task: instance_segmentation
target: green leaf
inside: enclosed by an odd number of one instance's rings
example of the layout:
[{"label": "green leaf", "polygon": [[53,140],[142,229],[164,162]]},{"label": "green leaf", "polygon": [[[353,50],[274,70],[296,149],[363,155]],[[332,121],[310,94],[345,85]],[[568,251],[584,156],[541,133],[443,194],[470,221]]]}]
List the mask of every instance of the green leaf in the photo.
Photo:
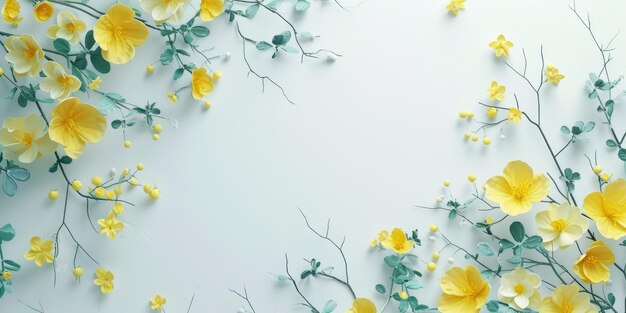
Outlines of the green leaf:
[{"label": "green leaf", "polygon": [[92,64],[95,69],[99,72],[105,74],[110,72],[111,68],[111,66],[109,62],[105,60],[102,56],[102,52],[100,47],[98,47],[95,51],[91,53],[90,58]]},{"label": "green leaf", "polygon": [[94,35],[93,34],[93,30],[90,30],[86,33],[85,38],[85,45],[88,50],[91,50],[95,43]]},{"label": "green leaf", "polygon": [[297,0],[295,4],[295,10],[298,12],[302,12],[306,10],[310,7],[310,3],[306,0]]},{"label": "green leaf", "polygon": [[1,227],[0,228],[0,241],[8,241],[12,240],[15,236],[15,231],[11,224],[7,224]]},{"label": "green leaf", "polygon": [[260,7],[261,6],[257,3],[246,8],[245,12],[245,16],[250,19],[254,17],[257,13]]},{"label": "green leaf", "polygon": [[8,176],[18,181],[27,181],[30,177],[30,173],[27,169],[19,167],[13,167],[6,170]]},{"label": "green leaf", "polygon": [[79,68],[77,69],[84,70],[88,66],[88,62],[86,56],[86,54],[81,54],[77,56],[76,57],[73,63],[74,63],[75,67]]},{"label": "green leaf", "polygon": [[272,42],[273,44],[278,46],[287,44],[290,41],[291,37],[291,33],[288,31],[283,31],[283,32],[273,37]]},{"label": "green leaf", "polygon": [[611,305],[614,305],[616,300],[615,295],[613,293],[609,293],[607,296],[607,299]]},{"label": "green leaf", "polygon": [[515,246],[515,244],[507,239],[501,239],[499,243],[500,246],[502,250],[505,250],[511,248]]},{"label": "green leaf", "polygon": [[486,242],[481,242],[477,244],[477,250],[478,254],[486,256],[492,256],[495,254],[493,248]]},{"label": "green leaf", "polygon": [[332,300],[328,300],[324,306],[323,310],[322,308],[322,313],[329,313],[333,312],[336,308],[337,307],[337,303],[334,300],[330,299]]},{"label": "green leaf", "polygon": [[387,293],[386,292],[386,288],[385,286],[381,284],[377,284],[375,287],[375,290],[380,293],[383,294]]},{"label": "green leaf", "polygon": [[623,149],[623,148],[618,151],[618,156],[622,161],[626,162],[626,149]]},{"label": "green leaf", "polygon": [[14,261],[10,260],[4,260],[3,263],[5,264],[5,268],[11,271],[18,271],[21,269],[21,265]]},{"label": "green leaf", "polygon": [[270,2],[265,6],[268,8],[273,11],[276,11],[277,7],[284,1],[282,0],[274,0]]},{"label": "green leaf", "polygon": [[570,130],[567,126],[561,126],[560,131],[561,129],[561,132],[565,135],[570,135],[571,131]]},{"label": "green leaf", "polygon": [[521,256],[516,256],[518,255],[510,257],[506,260],[507,262],[515,265],[520,264],[522,263],[522,259]]},{"label": "green leaf", "polygon": [[453,209],[449,212],[448,217],[449,220],[453,220],[458,214],[456,209]]},{"label": "green leaf", "polygon": [[120,120],[113,120],[111,123],[111,127],[114,129],[118,129],[122,124],[122,121]]},{"label": "green leaf", "polygon": [[72,75],[73,75],[78,78],[81,83],[80,89],[83,93],[84,92],[87,90],[87,86],[85,82],[82,74],[78,68],[74,66],[72,66]]},{"label": "green leaf", "polygon": [[541,245],[543,241],[541,237],[534,235],[536,236],[532,236],[525,240],[522,245],[526,248],[530,249],[534,249],[540,245]]},{"label": "green leaf", "polygon": [[491,312],[498,312],[499,308],[499,305],[497,301],[493,300],[492,300],[488,302],[486,306],[488,311]]},{"label": "green leaf", "polygon": [[300,276],[301,279],[305,279],[306,278],[312,274],[310,270],[306,270],[302,272]]},{"label": "green leaf", "polygon": [[195,36],[200,37],[205,37],[209,36],[210,32],[210,31],[207,27],[201,26],[195,26],[190,29],[190,30]]},{"label": "green leaf", "polygon": [[63,164],[71,164],[73,160],[72,159],[72,158],[66,155],[60,158],[60,162]]},{"label": "green leaf", "polygon": [[515,221],[517,222],[513,222],[510,226],[510,232],[514,240],[521,243],[523,240],[525,235],[525,231],[524,227],[522,223]]},{"label": "green leaf", "polygon": [[592,131],[595,127],[595,122],[591,121],[589,122],[588,122],[584,125],[583,130],[584,132],[588,132]]},{"label": "green leaf", "polygon": [[70,52],[71,48],[70,44],[67,40],[60,38],[58,38],[53,41],[53,45],[55,49],[56,50],[61,53],[63,54],[67,54]]},{"label": "green leaf", "polygon": [[613,140],[612,139],[608,139],[606,142],[606,145],[609,147],[617,147],[617,143]]},{"label": "green leaf", "polygon": [[256,43],[256,46],[257,50],[261,50],[261,51],[269,49],[274,47],[273,45],[265,41],[260,41]]},{"label": "green leaf", "polygon": [[174,73],[173,79],[176,80],[178,80],[181,76],[182,78],[182,76],[184,72],[184,68],[178,68]]},{"label": "green leaf", "polygon": [[14,196],[17,192],[17,185],[15,181],[10,177],[8,175],[4,175],[3,177],[3,181],[2,185],[4,193],[8,196],[10,197]]},{"label": "green leaf", "polygon": [[168,48],[161,53],[160,58],[160,62],[164,65],[170,64],[173,60],[173,56],[174,52],[173,50]]},{"label": "green leaf", "polygon": [[392,267],[397,267],[401,260],[400,257],[399,257],[395,255],[389,255],[384,258],[385,263],[389,266]]}]

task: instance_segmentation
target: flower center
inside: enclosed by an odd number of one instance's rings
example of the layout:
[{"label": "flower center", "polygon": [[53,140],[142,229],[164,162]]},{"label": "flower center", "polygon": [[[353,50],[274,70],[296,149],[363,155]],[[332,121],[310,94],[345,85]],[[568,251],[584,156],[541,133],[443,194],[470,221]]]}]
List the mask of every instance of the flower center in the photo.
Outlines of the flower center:
[{"label": "flower center", "polygon": [[124,37],[124,30],[122,26],[115,26],[113,30],[114,36],[119,39]]},{"label": "flower center", "polygon": [[551,222],[550,224],[554,230],[560,234],[564,229],[566,225],[565,226],[565,222],[563,219],[559,219]]},{"label": "flower center", "polygon": [[28,133],[24,133],[22,137],[22,143],[26,145],[30,145],[33,141],[33,139],[34,139],[32,135]]},{"label": "flower center", "polygon": [[514,288],[515,292],[519,294],[520,294],[524,293],[525,289],[526,289],[524,285],[520,283],[519,283],[514,286]]},{"label": "flower center", "polygon": [[588,256],[585,259],[585,263],[588,264],[594,264],[598,262],[598,259],[594,256],[590,255],[586,255]]},{"label": "flower center", "polygon": [[65,88],[67,89],[69,87],[71,80],[69,76],[66,76],[64,75],[57,78],[57,82]]},{"label": "flower center", "polygon": [[36,49],[30,46],[26,48],[23,53],[26,58],[32,58],[34,57],[36,53]]},{"label": "flower center", "polygon": [[571,313],[574,311],[574,307],[570,302],[566,301],[564,301],[560,307],[560,313]]},{"label": "flower center", "polygon": [[624,206],[616,203],[605,201],[605,213],[608,218],[611,219],[616,220],[614,219],[619,219],[625,210]]},{"label": "flower center", "polygon": [[529,184],[525,183],[520,185],[514,186],[511,187],[511,193],[516,200],[521,201],[525,199],[528,194]]},{"label": "flower center", "polygon": [[68,31],[73,33],[75,30],[75,26],[73,22],[70,22],[66,24],[65,27]]}]

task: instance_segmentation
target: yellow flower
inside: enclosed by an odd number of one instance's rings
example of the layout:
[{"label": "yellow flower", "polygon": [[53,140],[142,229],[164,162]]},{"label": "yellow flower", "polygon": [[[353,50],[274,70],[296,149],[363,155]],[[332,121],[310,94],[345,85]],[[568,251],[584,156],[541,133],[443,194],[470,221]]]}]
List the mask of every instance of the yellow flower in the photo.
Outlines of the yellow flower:
[{"label": "yellow flower", "polygon": [[211,21],[221,15],[224,11],[224,0],[201,0],[200,11],[200,19],[203,21]]},{"label": "yellow flower", "polygon": [[536,214],[535,219],[538,229],[538,234],[542,237],[544,247],[549,250],[554,250],[566,248],[582,237],[589,227],[589,223],[588,219],[582,216],[580,211],[576,206],[572,206],[567,203],[563,203],[560,205],[550,204],[547,209]]},{"label": "yellow flower", "polygon": [[82,103],[78,98],[68,98],[60,103],[52,110],[49,133],[51,139],[63,146],[67,155],[74,159],[78,158],[82,152],[87,142],[95,143],[99,141],[103,136],[106,129],[106,120],[96,108],[90,105]]},{"label": "yellow flower", "polygon": [[391,235],[381,242],[382,246],[388,249],[395,251],[396,253],[403,254],[407,253],[413,249],[413,243],[411,240],[407,239],[406,235],[402,229],[398,228],[394,228],[391,233]]},{"label": "yellow flower", "polygon": [[113,283],[114,277],[113,273],[102,268],[98,268],[96,271],[96,279],[94,279],[94,283],[96,286],[100,286],[100,290],[102,294],[107,294],[113,291],[114,287]]},{"label": "yellow flower", "polygon": [[72,184],[72,188],[76,191],[79,191],[82,187],[82,183],[78,180],[73,180],[71,186]]},{"label": "yellow flower", "polygon": [[98,19],[94,27],[94,38],[102,50],[102,56],[111,63],[116,64],[125,64],[135,56],[135,48],[143,44],[149,35],[147,27],[142,23],[134,18],[136,13],[128,6],[121,3],[117,3],[110,7],[105,15]]},{"label": "yellow flower", "polygon": [[607,185],[603,192],[594,192],[588,195],[584,200],[583,205],[583,209],[586,214],[595,221],[599,231],[605,237],[617,240],[626,235],[626,180],[622,179],[617,179]]},{"label": "yellow flower", "polygon": [[487,136],[486,135],[483,139],[483,141],[482,141],[484,145],[490,145],[491,143],[491,138]]},{"label": "yellow flower", "polygon": [[43,71],[47,78],[42,79],[40,83],[41,90],[49,92],[51,97],[56,99],[63,100],[70,96],[72,92],[75,92],[81,88],[81,81],[75,76],[66,74],[62,66],[56,62],[52,61],[46,61],[43,66]]},{"label": "yellow flower", "polygon": [[52,190],[50,190],[48,194],[49,199],[54,200],[58,199],[59,194],[58,190],[54,189]]},{"label": "yellow flower", "polygon": [[450,1],[446,8],[447,10],[455,15],[457,15],[461,9],[465,9],[465,5],[464,4],[465,0],[450,0]]},{"label": "yellow flower", "polygon": [[88,86],[90,89],[95,90],[99,89],[100,88],[100,84],[102,81],[101,77],[98,76],[93,80],[91,82]]},{"label": "yellow flower", "polygon": [[50,139],[47,132],[45,122],[42,117],[36,114],[32,114],[25,117],[11,118],[6,118],[0,131],[0,143],[4,148],[3,154],[5,158],[12,160],[17,160],[23,163],[30,163],[44,155],[54,152],[58,145]]},{"label": "yellow flower", "polygon": [[603,171],[602,167],[596,165],[592,167],[593,172],[597,175],[599,175]]},{"label": "yellow flower", "polygon": [[518,124],[521,122],[522,116],[522,111],[516,108],[511,108],[508,110],[507,117],[508,121],[511,122]]},{"label": "yellow flower", "polygon": [[483,280],[478,269],[472,265],[467,265],[465,269],[458,267],[454,267],[445,272],[441,278],[440,283],[443,292],[439,299],[438,305],[439,309],[442,313],[468,313],[473,312],[477,313],[485,304],[490,291],[490,286],[487,281]]},{"label": "yellow flower", "polygon": [[146,68],[146,72],[149,73],[153,73],[154,71],[154,66],[153,64],[149,64]]},{"label": "yellow flower", "polygon": [[492,217],[486,217],[484,220],[485,223],[489,225],[493,223],[494,222],[494,218]]},{"label": "yellow flower", "polygon": [[50,19],[54,13],[54,9],[53,5],[49,2],[47,1],[43,1],[38,3],[34,6],[34,11],[33,11],[35,18],[38,22],[44,22]]},{"label": "yellow flower", "polygon": [[539,307],[539,312],[546,313],[569,313],[573,312],[582,313],[597,313],[598,309],[593,305],[591,303],[591,298],[589,294],[579,292],[579,287],[575,284],[568,285],[562,285],[555,288],[552,295],[544,297]]},{"label": "yellow flower", "polygon": [[528,164],[518,160],[509,162],[503,171],[503,176],[495,176],[489,179],[486,184],[486,197],[491,200],[499,204],[503,212],[514,216],[520,214],[527,212],[531,209],[533,203],[543,200],[549,194],[549,182],[544,174],[534,174],[532,169]]},{"label": "yellow flower", "polygon": [[353,303],[352,307],[347,310],[346,313],[375,313],[377,312],[375,304],[370,300],[365,298],[356,298],[353,302]]},{"label": "yellow flower", "polygon": [[207,68],[197,68],[192,71],[192,81],[191,85],[192,89],[192,94],[193,98],[197,100],[201,100],[205,96],[209,94],[214,88],[214,81],[212,77],[207,74]]},{"label": "yellow flower", "polygon": [[99,198],[103,198],[105,196],[106,190],[102,187],[96,187],[94,191],[96,197]]},{"label": "yellow flower", "polygon": [[475,174],[469,174],[467,178],[469,182],[471,182],[472,183],[476,181],[477,177]]},{"label": "yellow flower", "polygon": [[166,96],[167,96],[168,100],[172,103],[176,103],[177,101],[177,96],[175,92],[171,91],[169,91]]},{"label": "yellow flower", "polygon": [[496,117],[498,113],[498,109],[497,108],[489,107],[487,110],[486,115],[487,113],[488,118],[494,118]]},{"label": "yellow flower", "polygon": [[509,51],[507,50],[511,48],[514,46],[512,42],[507,40],[503,34],[501,34],[497,37],[496,41],[491,42],[489,45],[490,48],[494,49],[495,53],[497,57],[501,57],[502,55],[507,56],[509,56]]},{"label": "yellow flower", "polygon": [[611,249],[605,245],[603,241],[593,241],[590,245],[586,252],[576,260],[573,267],[574,271],[587,284],[598,283],[609,280],[610,276],[610,269],[607,267],[611,265],[615,262],[615,257]]},{"label": "yellow flower", "polygon": [[38,267],[42,267],[46,262],[51,264],[54,260],[54,257],[52,253],[53,247],[53,242],[50,240],[42,241],[40,237],[34,235],[30,241],[31,248],[24,255],[25,259],[34,261]]},{"label": "yellow flower", "polygon": [[54,39],[58,38],[65,39],[73,45],[77,43],[81,37],[81,33],[85,32],[87,27],[85,23],[81,19],[77,18],[74,14],[69,11],[61,11],[57,16],[57,24],[53,25],[48,28],[47,33],[48,37]]},{"label": "yellow flower", "polygon": [[83,268],[79,266],[78,266],[74,268],[72,273],[77,279],[81,277],[83,277],[82,276],[84,272]]},{"label": "yellow flower", "polygon": [[373,240],[370,244],[371,247],[374,247],[386,240],[387,240],[389,236],[389,232],[385,230],[383,230],[379,232],[377,238]]},{"label": "yellow flower", "polygon": [[3,19],[6,23],[11,24],[17,27],[19,23],[23,21],[23,17],[20,16],[20,6],[18,0],[5,0],[2,9],[2,15]]},{"label": "yellow flower", "polygon": [[435,271],[436,267],[436,264],[434,262],[431,262],[427,263],[427,270],[431,272]]},{"label": "yellow flower", "polygon": [[558,85],[563,78],[565,78],[565,76],[559,73],[559,70],[553,65],[549,64],[551,65],[547,65],[545,75],[548,82],[554,84],[554,85]]},{"label": "yellow flower", "polygon": [[405,300],[409,298],[409,294],[405,291],[398,291],[398,295],[401,299]]},{"label": "yellow flower", "polygon": [[165,22],[177,24],[184,18],[184,11],[185,7],[191,0],[143,0],[140,1],[142,9],[151,14],[154,20],[157,25],[163,24]]},{"label": "yellow flower", "polygon": [[110,212],[105,219],[98,220],[98,224],[101,226],[100,233],[105,234],[109,239],[115,239],[117,232],[123,229],[124,225],[122,222],[118,221],[115,217],[114,212]]},{"label": "yellow flower", "polygon": [[151,309],[157,311],[162,311],[163,307],[163,305],[167,302],[166,298],[162,297],[161,296],[157,294],[156,296],[151,299],[150,298],[151,305]]},{"label": "yellow flower", "polygon": [[506,87],[503,85],[499,85],[496,81],[492,81],[490,87],[485,90],[488,91],[490,100],[495,101],[493,100],[502,101],[505,99],[504,94],[505,90],[506,92]]},{"label": "yellow flower", "polygon": [[2,277],[4,280],[8,280],[12,279],[13,276],[11,272],[5,271],[3,272],[2,273]]},{"label": "yellow flower", "polygon": [[27,75],[33,77],[39,74],[41,67],[41,62],[44,57],[44,52],[39,44],[31,34],[24,34],[20,36],[11,36],[6,39],[5,42],[6,47],[9,52],[5,55],[5,59],[9,62],[13,64],[13,70],[16,76],[22,77]]},{"label": "yellow flower", "polygon": [[120,214],[124,213],[125,209],[122,203],[118,202],[116,202],[113,207],[112,212],[116,214],[116,215],[120,215]]},{"label": "yellow flower", "polygon": [[608,182],[612,176],[612,174],[607,173],[603,173],[600,175],[600,179],[604,182]]},{"label": "yellow flower", "polygon": [[527,271],[521,267],[517,267],[512,272],[502,276],[498,292],[499,300],[506,303],[511,307],[519,311],[529,308],[536,308],[539,304],[541,300],[541,296],[538,289],[541,284],[541,280],[540,276],[534,273]]}]

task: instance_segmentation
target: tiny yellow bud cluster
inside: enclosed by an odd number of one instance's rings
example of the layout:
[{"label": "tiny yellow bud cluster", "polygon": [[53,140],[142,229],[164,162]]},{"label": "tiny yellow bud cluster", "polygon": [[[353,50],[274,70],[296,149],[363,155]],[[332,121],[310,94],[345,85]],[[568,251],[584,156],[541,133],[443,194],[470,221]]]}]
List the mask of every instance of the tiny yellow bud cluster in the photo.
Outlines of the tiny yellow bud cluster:
[{"label": "tiny yellow bud cluster", "polygon": [[78,180],[73,180],[72,183],[72,187],[75,191],[79,191],[82,187],[82,183]]},{"label": "tiny yellow bud cluster", "polygon": [[497,108],[489,107],[486,112],[487,117],[491,119],[495,118],[496,117],[498,113],[498,109]]},{"label": "tiny yellow bud cluster", "polygon": [[80,279],[84,273],[84,271],[82,267],[80,266],[76,266],[73,270],[73,274],[76,279]]},{"label": "tiny yellow bud cluster", "polygon": [[162,125],[158,124],[154,124],[153,126],[152,124],[152,129],[153,133],[152,138],[155,142],[156,141],[160,139],[160,134],[162,130]]},{"label": "tiny yellow bud cluster", "polygon": [[467,178],[469,182],[474,183],[476,181],[477,177],[476,175],[472,173],[473,174],[469,174]]},{"label": "tiny yellow bud cluster", "polygon": [[432,233],[436,233],[439,229],[438,225],[436,224],[431,224],[429,227],[429,231]]},{"label": "tiny yellow bud cluster", "polygon": [[463,119],[467,118],[468,119],[472,119],[474,116],[474,112],[470,111],[460,111],[458,115],[459,117],[459,118]]},{"label": "tiny yellow bud cluster", "polygon": [[58,198],[59,194],[58,190],[54,189],[52,190],[50,190],[48,194],[49,199],[54,200],[56,200]]},{"label": "tiny yellow bud cluster", "polygon": [[160,190],[155,186],[153,186],[149,184],[144,184],[143,187],[144,192],[153,200],[157,200],[160,196]]},{"label": "tiny yellow bud cluster", "polygon": [[154,71],[154,66],[153,64],[149,64],[146,68],[146,72],[149,74],[153,73]]}]

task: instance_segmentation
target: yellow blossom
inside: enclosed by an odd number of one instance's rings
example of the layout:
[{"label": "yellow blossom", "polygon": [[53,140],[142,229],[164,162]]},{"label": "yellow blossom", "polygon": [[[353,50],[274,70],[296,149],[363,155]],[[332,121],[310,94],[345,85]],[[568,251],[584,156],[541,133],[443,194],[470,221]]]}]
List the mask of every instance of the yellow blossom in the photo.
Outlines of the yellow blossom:
[{"label": "yellow blossom", "polygon": [[494,218],[492,217],[486,217],[484,220],[485,223],[489,225],[493,223],[494,222]]},{"label": "yellow blossom", "polygon": [[467,178],[469,182],[473,183],[474,182],[475,182],[477,178],[475,174],[469,174]]},{"label": "yellow blossom", "polygon": [[496,81],[492,81],[490,87],[485,90],[488,91],[490,100],[495,101],[493,100],[499,101],[503,101],[505,98],[504,94],[507,88],[503,85],[499,85]]},{"label": "yellow blossom", "polygon": [[537,308],[541,300],[541,296],[538,290],[541,284],[541,279],[539,275],[526,270],[521,267],[517,267],[510,273],[502,275],[500,282],[500,286],[498,290],[498,294],[499,300],[506,303],[515,310],[520,311],[529,308]]},{"label": "yellow blossom", "polygon": [[114,279],[114,274],[109,271],[102,268],[98,268],[96,271],[96,278],[94,279],[94,283],[95,285],[100,287],[100,289],[101,293],[106,294],[107,294],[113,291],[114,287],[113,281]]},{"label": "yellow blossom", "polygon": [[23,17],[20,16],[20,5],[18,0],[5,0],[2,9],[2,17],[5,22],[14,26],[18,26],[20,22],[23,22]]},{"label": "yellow blossom", "polygon": [[527,212],[531,209],[533,203],[542,201],[549,194],[549,182],[544,174],[535,174],[529,165],[521,161],[512,161],[507,164],[503,171],[504,176],[495,176],[489,179],[486,184],[486,198],[499,204],[503,212],[515,216]]},{"label": "yellow blossom", "polygon": [[5,271],[3,272],[2,273],[2,277],[5,281],[7,280],[11,280],[13,276],[11,272]]},{"label": "yellow blossom", "polygon": [[132,178],[129,180],[129,184],[133,186],[135,186],[139,184],[138,180],[136,178]]},{"label": "yellow blossom", "polygon": [[24,34],[20,36],[10,36],[5,41],[5,45],[8,52],[5,56],[5,60],[13,64],[13,70],[16,76],[20,77],[27,76],[33,77],[38,75],[42,66],[41,62],[44,57],[44,52],[39,44],[31,34]]},{"label": "yellow blossom", "polygon": [[156,141],[160,139],[160,135],[158,134],[153,134],[152,137],[153,140]]},{"label": "yellow blossom", "polygon": [[100,141],[104,135],[106,128],[106,120],[102,114],[94,107],[88,104],[83,103],[77,98],[68,98],[60,103],[52,110],[49,133],[52,140],[62,145],[67,155],[74,159],[78,158],[84,149],[86,142],[94,143]]},{"label": "yellow blossom", "polygon": [[431,262],[427,263],[427,270],[431,272],[435,271],[436,267],[436,264],[434,262]]},{"label": "yellow blossom", "polygon": [[221,15],[224,11],[224,0],[201,0],[200,9],[200,19],[203,21],[211,21]]},{"label": "yellow blossom", "polygon": [[131,148],[132,146],[132,142],[129,140],[125,140],[123,144],[124,147],[127,148]]},{"label": "yellow blossom", "polygon": [[554,85],[558,85],[563,78],[565,78],[565,76],[559,73],[559,70],[553,65],[549,64],[551,65],[547,65],[545,75],[548,82],[554,84]]},{"label": "yellow blossom", "polygon": [[216,70],[214,72],[213,70],[212,77],[214,81],[218,81],[223,75],[222,71]]},{"label": "yellow blossom", "polygon": [[609,246],[606,246],[603,241],[593,241],[590,245],[586,252],[577,259],[573,266],[574,271],[585,283],[592,284],[608,281],[610,277],[610,270],[608,267],[612,265],[615,261],[615,256]]},{"label": "yellow blossom", "polygon": [[597,313],[598,309],[593,305],[591,303],[591,296],[587,293],[579,292],[579,287],[575,284],[568,285],[561,285],[555,288],[552,295],[544,297],[539,306],[539,312],[546,313],[568,313],[572,312],[587,313]]},{"label": "yellow blossom", "polygon": [[128,168],[124,168],[122,171],[122,175],[124,176],[128,176],[130,174],[130,170]]},{"label": "yellow blossom", "polygon": [[172,103],[176,103],[177,101],[177,96],[175,92],[171,91],[169,91],[166,96],[167,96],[168,100]]},{"label": "yellow blossom", "polygon": [[464,5],[465,0],[450,0],[449,4],[446,7],[447,10],[451,13],[455,15],[457,15],[458,14],[460,10],[465,9],[465,3]]},{"label": "yellow blossom", "polygon": [[102,50],[102,56],[111,63],[116,64],[125,64],[135,56],[135,48],[143,44],[149,35],[147,27],[141,22],[135,19],[135,12],[126,4],[118,3],[111,6],[108,10],[96,23],[94,27],[94,38]]},{"label": "yellow blossom", "polygon": [[102,187],[96,187],[94,191],[96,197],[99,198],[103,198],[105,196],[106,192],[106,190]]},{"label": "yellow blossom", "polygon": [[151,299],[150,300],[151,305],[151,309],[157,311],[162,311],[163,307],[163,305],[165,305],[167,301],[166,298],[162,297],[161,296],[157,294],[156,296]]},{"label": "yellow blossom", "polygon": [[122,188],[118,185],[119,186],[115,186],[113,190],[114,194],[118,196],[122,194]]},{"label": "yellow blossom", "polygon": [[483,141],[482,141],[484,145],[490,145],[491,143],[492,142],[490,137],[486,136],[484,138],[483,136]]},{"label": "yellow blossom", "polygon": [[3,123],[2,128],[0,128],[0,145],[4,147],[3,155],[6,159],[13,160],[17,160],[23,163],[31,163],[42,156],[54,152],[58,145],[49,138],[45,122],[42,117],[36,114],[32,114],[25,117],[11,118],[6,118]]},{"label": "yellow blossom", "polygon": [[474,142],[475,142],[479,139],[478,135],[474,134],[469,138]]},{"label": "yellow blossom", "polygon": [[47,1],[43,1],[38,3],[34,6],[34,10],[33,12],[35,19],[39,22],[44,22],[48,20],[53,16],[54,12],[54,8],[52,4]]},{"label": "yellow blossom", "polygon": [[115,193],[112,191],[106,191],[106,198],[110,200],[114,199],[115,197]]},{"label": "yellow blossom", "polygon": [[157,188],[155,188],[150,191],[149,196],[152,200],[157,200],[160,196],[160,190]]},{"label": "yellow blossom", "polygon": [[184,12],[185,6],[192,0],[141,0],[140,3],[143,10],[150,13],[156,24],[160,25],[166,22],[174,24],[179,24],[184,17]]},{"label": "yellow blossom", "polygon": [[210,101],[204,101],[203,104],[203,108],[206,110],[210,109],[212,106],[212,102]]},{"label": "yellow blossom", "polygon": [[122,203],[118,202],[116,202],[113,207],[112,211],[117,215],[119,215],[125,212],[125,209]]},{"label": "yellow blossom", "polygon": [[507,40],[503,34],[500,34],[495,41],[491,42],[489,45],[490,48],[494,49],[495,53],[497,57],[505,56],[509,56],[509,49],[513,47],[514,46],[512,42]]},{"label": "yellow blossom", "polygon": [[54,189],[52,190],[50,190],[48,194],[49,199],[54,200],[56,200],[58,198],[59,194],[58,190]]},{"label": "yellow blossom", "polygon": [[61,100],[65,99],[71,95],[71,93],[78,91],[81,86],[81,81],[75,76],[67,74],[61,65],[53,61],[46,61],[43,66],[43,71],[46,77],[40,81],[41,90],[49,92],[51,97],[55,99]]},{"label": "yellow blossom", "polygon": [[136,166],[137,170],[141,171],[141,169],[142,171],[145,167],[143,163],[138,163]]},{"label": "yellow blossom", "polygon": [[149,73],[149,74],[154,72],[154,66],[153,64],[149,64],[146,68],[146,72]]},{"label": "yellow blossom", "polygon": [[48,37],[54,39],[58,38],[65,39],[73,45],[77,43],[80,39],[82,33],[86,31],[87,28],[85,22],[75,16],[72,12],[68,11],[61,11],[57,16],[57,21],[56,25],[53,25],[48,28],[47,33]]},{"label": "yellow blossom", "polygon": [[34,235],[30,241],[31,248],[24,255],[25,259],[34,261],[38,267],[42,267],[46,263],[51,263],[54,261],[54,257],[52,253],[53,247],[53,241],[49,240],[42,241],[40,237]]},{"label": "yellow blossom", "polygon": [[72,273],[74,274],[72,275],[78,279],[84,274],[84,271],[82,267],[80,266],[78,266],[74,268]]},{"label": "yellow blossom", "polygon": [[82,183],[81,182],[77,180],[73,180],[72,183],[72,187],[75,191],[79,191],[82,187]]},{"label": "yellow blossom", "polygon": [[496,117],[498,113],[498,109],[493,107],[489,107],[486,112],[488,118],[494,118]]},{"label": "yellow blossom", "polygon": [[592,169],[595,174],[598,175],[603,171],[602,167],[595,165],[597,166],[593,166]]},{"label": "yellow blossom", "polygon": [[214,88],[214,81],[212,77],[207,73],[207,69],[203,67],[197,68],[192,71],[192,80],[191,85],[193,99],[200,100],[205,96],[209,94]]},{"label": "yellow blossom", "polygon": [[91,180],[91,181],[94,186],[98,186],[102,184],[102,178],[99,176],[93,176]]},{"label": "yellow blossom", "polygon": [[442,294],[439,299],[438,308],[442,313],[469,313],[471,312],[478,313],[485,304],[487,300],[490,290],[490,286],[487,281],[483,280],[478,269],[472,265],[467,265],[465,269],[458,267],[454,267],[445,272],[440,280],[440,285],[442,289]]},{"label": "yellow blossom", "polygon": [[345,312],[348,313],[375,313],[377,312],[375,304],[370,300],[365,298],[357,298],[353,301],[353,305]]},{"label": "yellow blossom", "polygon": [[507,117],[508,121],[511,122],[515,122],[513,123],[518,124],[521,122],[522,116],[522,111],[516,108],[511,108],[508,110]]},{"label": "yellow blossom", "polygon": [[397,292],[398,296],[399,297],[404,300],[408,299],[409,298],[409,294],[405,291],[399,291]]},{"label": "yellow blossom", "polygon": [[583,210],[590,218],[594,220],[599,231],[602,235],[608,238],[617,240],[626,235],[626,180],[622,179],[617,179],[607,185],[603,192],[593,192],[586,196],[583,202]]},{"label": "yellow blossom", "polygon": [[100,233],[105,235],[111,239],[115,239],[118,231],[122,230],[124,226],[122,222],[118,221],[115,217],[114,212],[110,212],[105,219],[98,220],[98,224],[101,226]]},{"label": "yellow blossom", "polygon": [[437,261],[440,257],[440,252],[436,251],[432,253],[432,259],[433,261]]},{"label": "yellow blossom", "polygon": [[160,124],[154,124],[152,127],[153,133],[158,134],[160,134],[162,130],[162,125]]},{"label": "yellow blossom", "polygon": [[611,174],[607,173],[603,173],[600,175],[600,179],[604,182],[608,182],[612,176]]},{"label": "yellow blossom", "polygon": [[413,249],[413,243],[411,240],[407,239],[406,235],[402,229],[398,228],[394,228],[391,233],[391,235],[381,242],[382,246],[395,252],[401,254],[405,254],[409,252]]},{"label": "yellow blossom", "polygon": [[377,238],[373,240],[370,244],[371,247],[374,247],[386,240],[387,240],[389,236],[389,232],[385,230],[383,230],[379,232]]},{"label": "yellow blossom", "polygon": [[97,77],[91,81],[91,83],[87,86],[92,90],[96,90],[100,88],[100,83],[102,83],[102,81],[101,77],[97,76],[99,77]]},{"label": "yellow blossom", "polygon": [[436,233],[439,229],[439,226],[436,224],[431,224],[429,227],[429,231],[432,233]]},{"label": "yellow blossom", "polygon": [[566,248],[582,237],[589,227],[589,223],[588,219],[582,216],[580,211],[576,206],[572,206],[566,202],[560,205],[550,204],[547,209],[536,214],[535,219],[538,229],[538,234],[542,237],[544,247],[549,250],[554,250]]}]

